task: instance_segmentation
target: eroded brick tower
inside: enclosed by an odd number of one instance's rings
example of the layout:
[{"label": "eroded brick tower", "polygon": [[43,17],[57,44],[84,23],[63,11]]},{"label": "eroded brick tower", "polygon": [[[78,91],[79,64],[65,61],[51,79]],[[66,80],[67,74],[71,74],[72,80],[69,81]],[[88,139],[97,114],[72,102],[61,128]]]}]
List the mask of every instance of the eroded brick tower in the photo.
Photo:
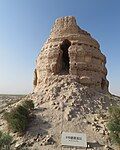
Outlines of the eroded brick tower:
[{"label": "eroded brick tower", "polygon": [[83,85],[91,87],[98,91],[103,92],[108,92],[108,82],[106,78],[107,72],[105,65],[106,63],[106,58],[101,52],[99,43],[94,39],[93,39],[89,33],[82,29],[78,26],[74,17],[70,16],[67,17],[59,18],[55,21],[49,37],[42,48],[40,53],[36,61],[36,65],[34,81],[34,93],[35,91],[36,93],[39,88],[40,84],[41,84],[46,81],[45,80],[51,76],[59,75],[60,76],[64,75],[71,76],[76,76],[79,78],[79,82]]}]

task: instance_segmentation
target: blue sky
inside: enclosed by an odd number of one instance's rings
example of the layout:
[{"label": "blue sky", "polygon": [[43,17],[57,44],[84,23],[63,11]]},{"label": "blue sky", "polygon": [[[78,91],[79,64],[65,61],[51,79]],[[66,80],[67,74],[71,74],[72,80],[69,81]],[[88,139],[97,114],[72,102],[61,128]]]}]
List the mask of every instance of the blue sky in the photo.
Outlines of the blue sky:
[{"label": "blue sky", "polygon": [[93,37],[98,40],[101,46],[101,51],[106,55],[107,59],[107,63],[108,75],[107,77],[110,82],[110,91],[114,94],[120,95],[120,33],[120,0],[0,0],[0,93],[9,93],[16,94],[31,93],[32,89],[33,71],[35,67],[35,60],[43,44],[49,35],[52,26],[55,19],[59,17],[64,16],[71,15],[76,17],[78,25],[82,28],[90,32]]}]

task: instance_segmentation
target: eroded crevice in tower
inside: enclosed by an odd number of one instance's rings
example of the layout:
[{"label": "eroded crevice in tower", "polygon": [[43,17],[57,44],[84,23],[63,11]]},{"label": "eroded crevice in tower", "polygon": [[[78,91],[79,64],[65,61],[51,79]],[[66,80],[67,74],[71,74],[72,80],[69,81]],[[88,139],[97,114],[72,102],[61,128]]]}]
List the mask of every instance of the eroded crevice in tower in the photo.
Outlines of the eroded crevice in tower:
[{"label": "eroded crevice in tower", "polygon": [[61,65],[61,69],[60,73],[63,74],[69,74],[69,66],[70,68],[69,61],[69,56],[68,49],[71,45],[71,42],[70,41],[66,39],[67,40],[64,40],[60,46],[60,48],[62,51]]},{"label": "eroded crevice in tower", "polygon": [[34,78],[33,82],[34,88],[37,84],[37,70],[35,68],[34,73]]},{"label": "eroded crevice in tower", "polygon": [[104,78],[102,78],[101,86],[102,90],[104,90],[106,85],[106,82]]}]

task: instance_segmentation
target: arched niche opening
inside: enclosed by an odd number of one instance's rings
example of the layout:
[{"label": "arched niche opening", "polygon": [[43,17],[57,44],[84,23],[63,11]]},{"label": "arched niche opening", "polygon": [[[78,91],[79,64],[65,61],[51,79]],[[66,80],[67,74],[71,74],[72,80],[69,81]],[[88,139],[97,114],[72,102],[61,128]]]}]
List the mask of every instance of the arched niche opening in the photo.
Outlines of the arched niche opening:
[{"label": "arched niche opening", "polygon": [[61,68],[61,73],[66,74],[70,73],[69,72],[69,66],[70,68],[69,62],[69,58],[68,49],[71,45],[71,42],[68,40],[66,39],[61,43],[60,48],[62,51],[62,55],[61,62],[62,60],[61,65],[62,65]]}]

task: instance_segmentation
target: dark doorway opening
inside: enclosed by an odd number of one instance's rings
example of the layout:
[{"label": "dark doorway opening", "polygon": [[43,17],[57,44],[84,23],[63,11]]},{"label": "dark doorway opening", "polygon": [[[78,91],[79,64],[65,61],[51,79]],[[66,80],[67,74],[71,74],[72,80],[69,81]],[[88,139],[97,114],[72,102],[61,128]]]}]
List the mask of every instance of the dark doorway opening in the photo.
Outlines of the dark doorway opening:
[{"label": "dark doorway opening", "polygon": [[62,64],[61,72],[64,73],[68,74],[69,72],[69,58],[68,49],[71,45],[71,42],[69,40],[65,39],[60,46],[60,49],[63,51],[62,56],[62,60],[61,58]]}]

